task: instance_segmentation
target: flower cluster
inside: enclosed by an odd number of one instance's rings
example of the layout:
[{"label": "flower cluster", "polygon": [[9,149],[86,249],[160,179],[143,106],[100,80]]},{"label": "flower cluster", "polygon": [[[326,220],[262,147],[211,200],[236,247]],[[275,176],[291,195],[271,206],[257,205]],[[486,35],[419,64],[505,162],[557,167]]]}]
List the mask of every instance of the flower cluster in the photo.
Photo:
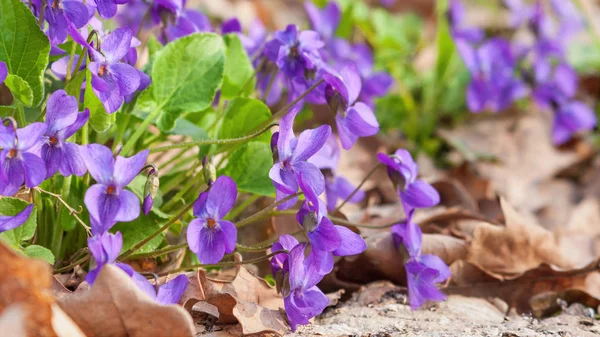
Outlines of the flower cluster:
[{"label": "flower cluster", "polygon": [[[504,0],[505,5],[510,9],[512,26],[516,29],[524,26],[533,36],[532,43],[524,45],[519,41],[512,41],[503,37],[487,37],[483,30],[464,26],[464,10],[459,0],[452,0],[448,14],[452,33],[458,51],[471,75],[471,81],[466,94],[468,108],[473,112],[489,111],[499,112],[507,108],[516,100],[531,94],[537,104],[542,108],[553,112],[552,141],[559,146],[570,140],[576,133],[593,129],[597,123],[596,117],[591,108],[575,98],[577,90],[577,77],[575,71],[567,62],[565,40],[583,27],[583,21],[576,8],[570,0],[551,0],[549,5],[539,0],[530,5],[520,0]],[[555,19],[546,10],[550,6]]]},{"label": "flower cluster", "polygon": [[444,281],[450,277],[451,273],[447,265],[439,257],[432,255],[423,255],[421,251],[422,235],[420,227],[412,221],[415,209],[436,206],[440,200],[439,194],[432,186],[425,182],[417,179],[418,173],[418,167],[409,152],[403,149],[398,149],[392,157],[381,153],[377,156],[381,162],[386,165],[389,178],[396,188],[402,203],[406,217],[406,221],[392,227],[392,234],[396,245],[404,247],[405,253],[405,267],[409,292],[409,301],[412,309],[420,308],[426,301],[440,301],[445,299],[445,295],[437,288],[436,284]]}]

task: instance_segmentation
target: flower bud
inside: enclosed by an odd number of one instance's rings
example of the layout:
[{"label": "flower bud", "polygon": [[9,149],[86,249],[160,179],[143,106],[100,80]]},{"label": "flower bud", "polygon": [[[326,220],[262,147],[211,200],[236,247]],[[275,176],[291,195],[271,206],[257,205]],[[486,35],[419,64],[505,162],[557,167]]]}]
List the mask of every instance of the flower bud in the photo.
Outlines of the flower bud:
[{"label": "flower bud", "polygon": [[145,215],[149,213],[153,205],[153,201],[157,194],[159,186],[158,172],[155,168],[151,168],[150,172],[148,174],[146,182],[144,189],[144,198],[142,207]]},{"label": "flower bud", "polygon": [[277,145],[279,136],[279,132],[274,132],[276,133],[273,133],[270,144],[273,155],[273,159],[274,163],[280,162],[279,161],[279,156],[278,149]]},{"label": "flower bud", "polygon": [[216,173],[216,169],[208,157],[205,156],[202,161],[203,165],[203,173],[204,179],[207,185],[210,186],[216,181],[217,177]]}]

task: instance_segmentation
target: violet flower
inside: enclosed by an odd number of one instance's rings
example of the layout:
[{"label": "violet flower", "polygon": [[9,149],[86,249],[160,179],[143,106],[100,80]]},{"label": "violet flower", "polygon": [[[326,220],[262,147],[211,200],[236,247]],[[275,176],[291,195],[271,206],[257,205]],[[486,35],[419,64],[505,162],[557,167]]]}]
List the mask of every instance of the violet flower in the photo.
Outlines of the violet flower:
[{"label": "violet flower", "polygon": [[[278,201],[297,192],[299,187],[298,180],[299,174],[303,175],[306,184],[316,195],[320,195],[324,190],[324,179],[319,169],[313,164],[306,162],[310,157],[317,153],[326,141],[332,131],[329,125],[323,125],[317,128],[303,131],[296,139],[293,130],[293,122],[298,110],[294,109],[281,119],[279,127],[279,132],[273,135],[274,142],[273,146],[275,162],[269,173],[269,177],[273,180],[274,185],[276,189],[276,198]],[[287,209],[295,204],[298,198],[293,198],[277,207],[281,210]]]},{"label": "violet flower", "polygon": [[[338,199],[346,200],[352,193],[356,187],[349,182],[346,178],[335,174],[340,158],[340,153],[337,138],[332,134],[322,148],[313,156],[307,161],[313,164],[319,168],[323,174],[325,179],[325,190],[327,210],[331,211],[335,210]],[[357,203],[363,200],[365,196],[364,191],[358,190],[348,201],[352,203]]]},{"label": "violet flower", "polygon": [[94,92],[103,104],[108,113],[113,113],[121,107],[124,101],[124,97],[133,93],[140,87],[140,76],[138,70],[128,64],[119,62],[125,57],[129,50],[133,36],[131,30],[123,28],[118,28],[106,37],[102,44],[103,55],[93,49],[94,55],[94,61],[89,64],[88,68],[92,73],[92,85]]},{"label": "violet flower", "polygon": [[164,305],[170,305],[177,304],[189,284],[188,278],[184,273],[168,281],[164,284],[158,287],[158,292],[156,291],[156,287],[152,284],[144,277],[131,269],[131,272],[125,271],[131,276],[138,287],[151,298],[157,302]]},{"label": "violet flower", "polygon": [[0,84],[3,84],[8,75],[8,69],[6,63],[0,61]]},{"label": "violet flower", "polygon": [[422,241],[422,233],[419,226],[412,222],[413,211],[407,212],[407,222],[395,225],[392,229],[392,234],[397,245],[401,244],[405,247],[408,257],[405,262],[405,266],[409,293],[409,299],[410,305],[413,310],[417,309],[423,305],[426,301],[442,301],[447,297],[437,288],[436,284],[444,281],[451,276],[451,272],[445,262],[435,255],[422,255],[421,251]]},{"label": "violet flower", "polygon": [[552,139],[555,145],[562,145],[571,139],[576,132],[589,131],[595,128],[597,124],[597,118],[593,110],[587,105],[581,102],[575,101],[572,101],[559,105],[556,110],[554,116],[552,128]]},{"label": "violet flower", "polygon": [[79,150],[79,145],[65,141],[82,127],[88,120],[90,113],[87,108],[82,112],[78,112],[78,103],[76,98],[68,95],[64,90],[58,90],[49,97],[46,107],[46,123],[47,127],[43,137],[44,144],[41,148],[41,158],[44,160],[46,169],[46,179],[52,177],[58,170],[62,176],[68,176],[74,174],[81,177],[86,171],[85,164]]},{"label": "violet flower", "polygon": [[169,25],[164,34],[159,36],[159,40],[164,43],[175,40],[181,37],[189,35],[198,32],[207,32],[212,30],[210,21],[204,13],[196,10],[189,9],[183,11],[177,18],[174,25]]},{"label": "violet flower", "polygon": [[270,61],[274,62],[285,75],[291,78],[298,77],[304,77],[307,71],[314,71],[322,62],[319,51],[324,45],[317,32],[309,30],[298,33],[297,25],[288,25],[286,29],[282,31],[277,31],[274,38],[266,43],[263,53]]},{"label": "violet flower", "polygon": [[[280,276],[283,281],[283,274],[289,273],[288,254],[284,253],[280,253],[272,257],[270,264],[271,271],[273,276],[277,281]],[[278,240],[272,245],[271,250],[272,252],[283,250],[291,251],[291,250],[300,243],[293,236],[289,235],[281,235]]]},{"label": "violet flower", "polygon": [[0,195],[10,196],[14,195],[24,183],[28,188],[32,188],[42,183],[46,176],[46,171],[44,162],[35,152],[47,127],[42,123],[33,123],[25,127],[15,130],[12,124],[8,126],[0,125],[0,146],[3,150],[0,154]]},{"label": "violet flower", "polygon": [[59,44],[65,41],[68,35],[68,27],[69,23],[73,24],[76,28],[80,28],[86,25],[90,17],[88,10],[85,4],[78,0],[53,0],[49,2],[45,8],[45,19],[48,23],[49,26],[48,35],[51,41],[55,44]]},{"label": "violet flower", "polygon": [[109,19],[116,15],[117,11],[117,5],[121,4],[125,4],[129,2],[129,0],[94,0],[96,4],[98,13],[102,19]]},{"label": "violet flower", "polygon": [[16,214],[11,216],[5,215],[0,215],[0,233],[17,228],[26,222],[31,214],[34,206],[33,204],[29,204],[25,209]]},{"label": "violet flower", "polygon": [[237,195],[237,188],[235,183],[230,177],[224,176],[220,176],[211,186],[208,192],[201,193],[194,205],[193,212],[196,218],[190,222],[187,231],[187,239],[190,250],[196,254],[200,262],[210,264],[218,263],[224,255],[232,253],[235,249],[237,237],[237,229],[233,223],[222,218],[233,208]]},{"label": "violet flower", "polygon": [[374,135],[379,131],[379,124],[373,112],[369,106],[361,102],[356,102],[361,92],[361,80],[355,66],[347,66],[340,71],[340,75],[329,73],[324,74],[323,78],[328,85],[325,90],[325,96],[330,109],[336,113],[336,121],[337,129],[343,148],[347,150],[352,147],[359,137],[366,137]]},{"label": "violet flower", "polygon": [[406,213],[415,208],[423,208],[435,206],[439,203],[440,197],[437,191],[429,184],[422,180],[417,180],[418,172],[418,165],[413,159],[410,153],[404,149],[398,149],[392,157],[382,153],[377,154],[379,161],[387,166],[388,175],[398,192]]},{"label": "violet flower", "polygon": [[340,7],[335,1],[327,3],[324,8],[320,9],[310,1],[305,1],[304,6],[306,11],[312,28],[326,41],[334,37],[337,28],[341,20],[342,13]]},{"label": "violet flower", "polygon": [[[107,232],[103,233],[97,234],[88,239],[88,246],[91,254],[96,264],[95,268],[90,270],[86,276],[86,281],[91,285],[94,283],[100,271],[104,265],[114,263],[118,257],[121,251],[123,242],[121,232],[114,234]],[[117,263],[117,266],[121,267],[122,263]]]},{"label": "violet flower", "polygon": [[306,232],[312,247],[313,261],[315,266],[321,274],[325,275],[331,271],[333,267],[333,259],[331,253],[335,256],[344,256],[360,254],[366,249],[366,244],[360,235],[355,233],[346,227],[335,225],[326,217],[327,212],[324,204],[305,182],[301,173],[298,182],[305,195],[306,199],[296,216],[297,221],[300,223]]},{"label": "violet flower", "polygon": [[292,331],[296,331],[298,324],[309,324],[309,319],[320,314],[329,303],[329,298],[316,286],[323,276],[316,271],[310,259],[304,259],[305,244],[297,244],[290,252],[287,260],[289,267],[289,286],[283,287],[284,306]]},{"label": "violet flower", "polygon": [[80,152],[88,170],[97,183],[87,189],[84,199],[84,202],[90,214],[92,221],[92,229],[94,234],[104,233],[117,222],[128,222],[138,218],[140,211],[140,203],[138,197],[132,192],[125,188],[143,168],[148,154],[147,149],[129,158],[118,156],[114,159],[110,149],[102,145],[96,144],[90,144],[81,147]]}]

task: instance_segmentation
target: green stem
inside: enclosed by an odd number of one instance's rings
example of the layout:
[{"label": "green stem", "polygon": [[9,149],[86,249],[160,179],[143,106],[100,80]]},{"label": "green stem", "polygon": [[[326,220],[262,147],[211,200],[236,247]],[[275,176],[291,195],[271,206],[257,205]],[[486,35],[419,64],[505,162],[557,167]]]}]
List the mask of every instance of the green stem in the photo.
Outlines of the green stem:
[{"label": "green stem", "polygon": [[151,252],[134,254],[126,258],[126,260],[132,260],[144,258],[149,258],[156,257],[168,254],[188,247],[188,243],[187,242],[179,244],[167,246],[159,250]]},{"label": "green stem", "polygon": [[241,265],[257,263],[268,259],[276,255],[284,253],[286,254],[289,253],[287,250],[278,250],[267,255],[257,258],[242,261],[224,262],[213,264],[197,264],[179,268],[171,271],[167,273],[161,274],[158,276],[163,276],[177,273],[189,270],[197,269],[201,268],[220,267],[238,266]]},{"label": "green stem", "polygon": [[73,43],[72,46],[69,59],[67,66],[66,72],[66,76],[65,87],[71,79],[71,73],[73,62],[74,56],[76,51],[77,43]]},{"label": "green stem", "polygon": [[265,251],[271,248],[272,247],[272,243],[267,243],[269,244],[251,246],[247,246],[240,244],[236,244],[236,248],[238,251],[253,252],[258,252]]},{"label": "green stem", "polygon": [[[57,259],[60,259],[60,255],[63,236],[63,231],[62,222],[63,220],[61,215],[64,214],[59,206],[57,218],[53,226],[52,231],[52,235],[51,250],[54,255]],[[68,176],[63,178],[62,195],[66,195],[70,192],[71,186],[71,180],[72,176]]]},{"label": "green stem", "polygon": [[66,266],[55,270],[54,273],[55,274],[59,274],[70,270],[76,266],[80,265],[86,262],[90,259],[90,254],[87,254],[87,255],[72,263]]},{"label": "green stem", "polygon": [[260,195],[253,195],[239,205],[227,214],[227,216],[223,219],[228,220],[234,219],[237,216],[250,205],[257,200],[257,199],[261,197]]},{"label": "green stem", "polygon": [[121,151],[121,155],[126,155],[132,150],[136,143],[138,139],[142,136],[144,132],[146,132],[148,127],[151,123],[160,113],[162,107],[158,107],[148,115],[144,120],[141,125],[137,127],[136,131],[134,133],[127,141],[123,147]]},{"label": "green stem", "polygon": [[355,195],[366,182],[377,170],[381,165],[382,164],[377,164],[365,177],[361,182],[345,200],[335,209],[333,213],[336,213]]},{"label": "green stem", "polygon": [[302,191],[297,193],[293,194],[286,197],[274,203],[258,212],[247,218],[236,223],[236,227],[239,228],[243,227],[259,219],[264,215],[270,213],[273,208],[290,200],[301,195]]},{"label": "green stem", "polygon": [[174,206],[189,190],[195,186],[197,182],[201,180],[203,176],[203,172],[201,169],[192,179],[188,185],[178,191],[175,196],[174,196],[165,204],[161,207],[165,210],[169,210],[171,206]]},{"label": "green stem", "polygon": [[17,109],[16,120],[19,128],[22,128],[26,126],[26,120],[23,106],[21,103],[17,103]]},{"label": "green stem", "polygon": [[120,256],[119,259],[121,261],[127,258],[140,249],[149,242],[166,230],[176,222],[183,216],[194,206],[195,200],[194,201],[181,210],[176,216],[171,219],[164,225],[145,239],[139,242],[132,247]]},{"label": "green stem", "polygon": [[125,114],[124,119],[125,117],[125,120],[118,124],[118,127],[117,134],[114,141],[113,148],[112,150],[115,151],[118,145],[120,144],[128,125],[131,118],[131,114]]},{"label": "green stem", "polygon": [[277,123],[272,123],[255,133],[245,136],[239,138],[223,139],[208,139],[190,142],[183,142],[166,146],[154,148],[150,149],[150,153],[153,153],[167,151],[172,149],[187,148],[195,146],[207,145],[220,144],[234,144],[246,141],[257,137],[271,128],[278,125]]}]

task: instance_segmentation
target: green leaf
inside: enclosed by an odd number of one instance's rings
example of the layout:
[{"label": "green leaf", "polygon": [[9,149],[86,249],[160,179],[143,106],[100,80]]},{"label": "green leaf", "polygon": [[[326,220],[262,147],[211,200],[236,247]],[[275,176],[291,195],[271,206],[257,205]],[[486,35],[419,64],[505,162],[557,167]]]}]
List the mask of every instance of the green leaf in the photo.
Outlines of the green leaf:
[{"label": "green leaf", "polygon": [[71,79],[65,87],[65,90],[69,96],[79,97],[81,91],[81,87],[83,82],[85,78],[86,73],[83,71],[79,71],[75,77]]},{"label": "green leaf", "polygon": [[[31,239],[35,232],[37,224],[37,212],[36,207],[34,207],[30,216],[26,222],[20,226],[14,229],[1,233],[0,237],[6,240],[12,247],[19,247],[21,242]],[[20,199],[9,197],[0,198],[0,215],[13,216],[25,209],[28,205],[28,203]]]},{"label": "green leaf", "polygon": [[212,33],[196,33],[179,39],[168,44],[157,55],[152,68],[152,84],[150,88],[153,100],[161,111],[158,118],[157,126],[163,131],[167,131],[175,127],[175,122],[183,113],[193,111],[202,111],[209,107],[213,101],[217,89],[222,82],[225,59],[225,47],[222,39],[219,35]]},{"label": "green leaf", "polygon": [[150,35],[148,39],[147,43],[149,58],[152,58],[158,52],[163,49],[163,46],[157,39],[154,35]]},{"label": "green leaf", "polygon": [[[139,197],[141,203],[143,203],[144,197],[144,190],[147,178],[143,175],[137,175],[128,186],[131,191]],[[164,219],[168,219],[170,216],[159,209],[163,202],[162,195],[160,189],[154,199],[153,207],[151,210],[152,213],[158,217]]]},{"label": "green leaf", "polygon": [[109,129],[111,125],[115,122],[115,114],[108,114],[105,109],[102,103],[93,91],[91,82],[92,76],[91,72],[88,69],[86,72],[86,87],[84,97],[84,106],[90,110],[90,114],[89,123],[94,130],[98,132],[103,132]]},{"label": "green leaf", "polygon": [[448,6],[448,0],[440,0],[436,3],[437,19],[436,44],[437,50],[437,55],[435,71],[435,80],[440,81],[447,70],[455,50],[454,43],[452,38],[448,21],[446,18],[446,14]]},{"label": "green leaf", "polygon": [[269,171],[273,165],[271,149],[268,143],[252,141],[241,146],[232,153],[226,167],[218,173],[221,175],[228,175],[236,182],[238,190],[268,196],[272,196],[275,192],[272,181],[269,177]]},{"label": "green leaf", "polygon": [[0,61],[4,61],[7,65],[9,73],[18,76],[28,84],[31,89],[33,98],[32,105],[37,106],[41,103],[44,96],[43,74],[48,64],[50,45],[47,37],[40,29],[35,17],[23,2],[19,0],[0,0]]},{"label": "green leaf", "polygon": [[176,121],[174,128],[168,132],[170,134],[187,136],[191,138],[196,141],[209,138],[207,134],[203,129],[187,119],[188,118],[181,118]]},{"label": "green leaf", "polygon": [[[122,233],[123,237],[123,244],[122,251],[126,251],[139,242],[145,239],[158,230],[160,226],[157,222],[155,217],[150,214],[145,217],[143,214],[134,221],[125,223],[117,223],[110,231],[114,233],[118,231]],[[139,250],[140,253],[150,252],[156,249],[161,243],[163,239],[163,235],[158,235]]]},{"label": "green leaf", "polygon": [[27,106],[31,106],[33,101],[33,93],[28,83],[24,81],[21,77],[12,74],[8,74],[8,75],[4,82],[11,92],[14,98],[21,102],[23,104]]},{"label": "green leaf", "polygon": [[41,259],[49,263],[50,264],[54,264],[55,260],[54,256],[50,250],[42,246],[36,245],[33,245],[26,247],[23,252],[28,257],[37,259]]},{"label": "green leaf", "polygon": [[[270,118],[271,114],[270,110],[264,103],[256,99],[239,97],[229,102],[226,109],[221,128],[219,131],[219,139],[237,138],[245,136],[249,134]],[[270,142],[270,132],[266,132],[254,139],[259,141]]]},{"label": "green leaf", "polygon": [[221,89],[221,94],[222,98],[233,98],[237,96],[246,96],[250,94],[254,91],[255,83],[254,68],[237,34],[232,33],[222,36],[227,47],[226,61],[225,61],[223,82]]}]

